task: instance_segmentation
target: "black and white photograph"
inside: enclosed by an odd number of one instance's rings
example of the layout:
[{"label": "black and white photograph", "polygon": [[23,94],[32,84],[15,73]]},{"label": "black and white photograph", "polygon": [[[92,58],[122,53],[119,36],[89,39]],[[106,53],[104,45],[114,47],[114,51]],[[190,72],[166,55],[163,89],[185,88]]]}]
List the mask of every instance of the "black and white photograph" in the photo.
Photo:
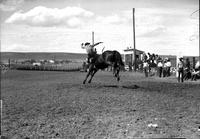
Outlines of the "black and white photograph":
[{"label": "black and white photograph", "polygon": [[0,139],[200,139],[200,56],[199,33],[199,0],[0,0],[0,66],[1,72],[0,83],[0,121],[1,126]]}]

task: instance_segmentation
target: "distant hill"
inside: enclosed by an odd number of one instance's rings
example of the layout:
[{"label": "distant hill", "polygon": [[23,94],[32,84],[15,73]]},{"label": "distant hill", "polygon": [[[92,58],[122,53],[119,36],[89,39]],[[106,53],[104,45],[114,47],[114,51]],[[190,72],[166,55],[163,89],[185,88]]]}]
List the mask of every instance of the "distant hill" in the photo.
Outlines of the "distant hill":
[{"label": "distant hill", "polygon": [[[0,54],[1,58],[0,61],[4,62],[8,62],[8,59],[12,60],[16,60],[19,61],[31,59],[38,60],[48,60],[52,59],[59,60],[63,60],[80,61],[84,61],[86,59],[87,55],[88,54],[78,53],[70,53],[48,52],[29,52],[25,53],[21,52],[1,52]],[[170,58],[171,61],[173,66],[177,65],[176,64],[176,56],[174,55],[158,55],[161,56],[163,58],[167,57]],[[190,62],[193,62],[193,57],[191,56],[187,56],[189,58]],[[195,61],[199,60],[198,59],[198,57],[195,57]],[[184,58],[185,59],[186,59],[186,55]]]},{"label": "distant hill", "polygon": [[42,60],[42,59],[45,60],[45,59],[48,60],[52,59],[59,60],[67,60],[78,61],[82,61],[86,59],[87,55],[88,54],[76,53],[58,53],[42,52],[30,52],[26,53],[20,52],[1,52],[1,60],[2,62],[7,61],[9,60],[7,59],[15,60],[19,61],[27,59]]}]

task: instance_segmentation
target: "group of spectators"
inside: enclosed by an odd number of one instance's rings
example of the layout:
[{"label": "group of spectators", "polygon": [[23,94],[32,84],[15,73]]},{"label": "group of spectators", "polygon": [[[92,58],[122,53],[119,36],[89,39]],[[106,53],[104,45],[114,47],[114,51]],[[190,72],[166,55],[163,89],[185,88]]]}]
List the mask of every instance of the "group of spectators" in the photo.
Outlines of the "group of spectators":
[{"label": "group of spectators", "polygon": [[177,66],[178,68],[178,82],[183,82],[185,80],[191,79],[192,82],[193,80],[196,81],[199,76],[200,78],[200,67],[199,63],[196,63],[196,64],[192,69],[191,66],[189,59],[190,58],[186,58],[186,62],[184,63],[182,56],[180,59],[179,57],[179,61]]},{"label": "group of spectators", "polygon": [[[172,64],[169,58],[162,58],[159,56],[155,54],[151,54],[149,53],[145,54],[145,52],[142,57],[143,65],[143,69],[146,77],[148,77],[148,73],[153,72],[152,69],[155,69],[156,72],[159,77],[167,77],[171,76],[171,72]],[[186,58],[185,63],[183,57],[180,57],[177,65],[178,77],[178,82],[182,82],[185,80],[191,79],[193,82],[193,80],[197,80],[198,77],[200,77],[200,66],[196,64],[195,68],[191,68],[191,64],[190,63],[189,58]]]},{"label": "group of spectators", "polygon": [[165,58],[163,61],[163,59],[159,57],[157,63],[157,72],[159,77],[162,77],[163,74],[163,77],[168,77],[172,74],[170,74],[171,66],[172,66],[171,62],[169,58]]},{"label": "group of spectators", "polygon": [[148,72],[152,72],[151,71],[153,68],[156,69],[157,73],[158,76],[161,77],[169,77],[170,75],[170,70],[172,65],[170,59],[166,57],[166,58],[163,59],[156,54],[152,54],[148,53],[146,54],[144,53],[142,57],[143,65],[144,70],[146,78],[148,76]]}]

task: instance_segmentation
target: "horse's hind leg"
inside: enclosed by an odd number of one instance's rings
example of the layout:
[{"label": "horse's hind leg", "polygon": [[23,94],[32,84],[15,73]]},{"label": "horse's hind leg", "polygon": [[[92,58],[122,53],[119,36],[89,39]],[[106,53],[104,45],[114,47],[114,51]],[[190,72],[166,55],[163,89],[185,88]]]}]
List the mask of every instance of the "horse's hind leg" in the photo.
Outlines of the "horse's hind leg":
[{"label": "horse's hind leg", "polygon": [[117,81],[120,81],[119,69],[118,71],[117,69]]},{"label": "horse's hind leg", "polygon": [[121,80],[120,79],[119,73],[120,69],[119,67],[116,67],[115,77],[117,78],[117,81]]},{"label": "horse's hind leg", "polygon": [[98,70],[97,69],[93,70],[93,73],[91,75],[91,77],[89,81],[87,82],[90,83],[91,83],[93,77]]},{"label": "horse's hind leg", "polygon": [[118,72],[118,68],[117,63],[114,63],[113,66],[113,73],[114,77],[117,77],[118,75],[117,76]]}]

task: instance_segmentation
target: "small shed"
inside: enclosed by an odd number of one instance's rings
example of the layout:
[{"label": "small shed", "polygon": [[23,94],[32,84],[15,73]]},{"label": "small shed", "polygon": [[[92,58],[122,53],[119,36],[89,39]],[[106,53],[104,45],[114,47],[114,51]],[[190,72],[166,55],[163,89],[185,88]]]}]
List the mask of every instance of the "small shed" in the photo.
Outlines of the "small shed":
[{"label": "small shed", "polygon": [[[134,49],[132,48],[128,48],[124,50],[124,59],[125,65],[129,65],[130,63],[133,64],[134,62]],[[145,52],[137,49],[135,49],[136,51],[136,61],[137,59],[140,60],[142,59],[142,54]]]}]

